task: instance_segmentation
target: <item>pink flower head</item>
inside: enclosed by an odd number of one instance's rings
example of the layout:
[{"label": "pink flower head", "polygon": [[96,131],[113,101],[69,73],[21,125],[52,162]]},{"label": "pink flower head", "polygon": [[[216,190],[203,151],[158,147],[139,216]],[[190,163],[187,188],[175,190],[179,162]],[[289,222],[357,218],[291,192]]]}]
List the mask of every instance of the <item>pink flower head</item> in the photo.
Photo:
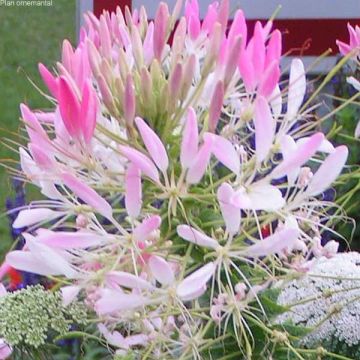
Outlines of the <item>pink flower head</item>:
[{"label": "pink flower head", "polygon": [[66,77],[61,76],[59,80],[58,100],[60,112],[66,128],[70,135],[75,138],[79,139],[82,137],[86,143],[89,143],[93,135],[96,124],[96,119],[98,111],[98,101],[97,96],[90,82],[86,82],[83,87],[83,92],[82,99],[80,100]]},{"label": "pink flower head", "polygon": [[246,89],[249,92],[253,92],[257,87],[259,95],[263,96],[267,98],[272,94],[279,80],[280,76],[281,39],[281,35],[279,31],[275,31],[271,34],[269,43],[266,46],[268,26],[262,27],[261,23],[257,22],[255,26],[254,34],[246,47],[241,51],[239,61],[239,70]]},{"label": "pink flower head", "polygon": [[355,28],[348,23],[347,28],[348,26],[349,38],[349,43],[345,43],[345,42],[338,40],[336,40],[336,44],[338,45],[340,53],[343,55],[347,55],[350,52],[354,50],[356,51],[356,55],[360,49],[360,27],[356,24]]}]

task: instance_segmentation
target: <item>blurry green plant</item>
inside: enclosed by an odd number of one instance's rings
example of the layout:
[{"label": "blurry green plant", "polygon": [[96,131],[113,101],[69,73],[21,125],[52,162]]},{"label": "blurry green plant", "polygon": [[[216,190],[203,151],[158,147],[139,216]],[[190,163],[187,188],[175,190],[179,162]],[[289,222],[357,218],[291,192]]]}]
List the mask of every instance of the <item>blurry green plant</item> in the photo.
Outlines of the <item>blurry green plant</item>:
[{"label": "blurry green plant", "polygon": [[359,77],[359,71],[354,70],[350,65],[343,66],[333,79],[332,83],[334,94],[326,96],[332,102],[331,106],[335,109],[340,108],[330,120],[330,128],[328,131],[328,137],[333,142],[339,144],[346,144],[349,149],[349,156],[347,166],[347,170],[339,177],[339,184],[336,188],[336,201],[343,209],[348,217],[348,222],[341,221],[337,225],[337,230],[343,237],[349,241],[350,248],[353,250],[360,250],[360,215],[359,211],[360,203],[360,139],[355,137],[355,130],[360,117],[360,93],[355,90],[346,80],[349,76]]},{"label": "blurry green plant", "polygon": [[[1,6],[0,11],[0,136],[1,142],[6,138],[10,138],[19,142],[19,103],[24,102],[35,108],[45,109],[51,105],[39,91],[35,91],[33,83],[45,90],[37,69],[37,64],[40,60],[46,64],[53,64],[59,57],[62,40],[67,37],[71,42],[75,42],[75,8],[76,0],[54,0],[51,6],[25,6]],[[0,213],[3,214],[5,210],[5,201],[7,197],[12,192],[11,179],[6,175],[4,167],[0,167],[0,180],[1,184],[0,199]],[[0,219],[0,255],[9,249],[11,241],[9,234],[8,221],[4,214]],[[8,165],[13,164],[16,153],[2,144],[0,148],[0,157],[2,164],[6,158]],[[29,199],[34,198],[33,189],[29,189]]]}]

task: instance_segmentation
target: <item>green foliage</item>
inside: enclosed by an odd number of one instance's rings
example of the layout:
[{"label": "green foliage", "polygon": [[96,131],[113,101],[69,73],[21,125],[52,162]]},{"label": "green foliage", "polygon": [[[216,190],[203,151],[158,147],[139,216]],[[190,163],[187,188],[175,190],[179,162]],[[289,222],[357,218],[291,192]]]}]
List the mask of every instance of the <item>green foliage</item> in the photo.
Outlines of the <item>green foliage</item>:
[{"label": "green foliage", "polygon": [[[343,207],[349,217],[354,219],[354,222],[339,222],[336,229],[343,237],[351,242],[351,248],[354,250],[360,250],[360,227],[358,226],[354,230],[354,226],[360,222],[359,214],[360,198],[360,139],[356,139],[354,136],[355,129],[360,117],[359,103],[358,100],[343,108],[323,125],[329,128],[329,138],[335,144],[345,144],[349,149],[349,157],[347,162],[348,168],[340,178],[339,184],[336,188],[336,197],[337,203]],[[356,92],[352,86],[346,82],[346,77],[351,76],[358,77],[359,74],[354,74],[350,66],[345,66],[336,76],[334,84],[334,91],[335,95],[330,106],[336,108],[340,106]]]},{"label": "green foliage", "polygon": [[[45,92],[45,89],[37,69],[38,61],[51,66],[60,58],[62,39],[66,38],[75,43],[75,0],[53,0],[51,6],[0,6],[0,138],[8,137],[18,141],[19,125],[19,104],[24,101],[32,108],[46,109],[51,105],[34,87],[29,80],[31,80]],[[10,177],[5,174],[4,168],[0,166],[0,181],[2,185],[0,195],[0,214],[5,211],[5,200],[11,191]],[[8,220],[4,217],[0,217],[0,254],[9,248]],[[16,153],[1,145],[0,150],[0,159],[17,159]],[[12,163],[7,161],[7,165],[15,165]],[[33,198],[31,191],[28,197]]]}]

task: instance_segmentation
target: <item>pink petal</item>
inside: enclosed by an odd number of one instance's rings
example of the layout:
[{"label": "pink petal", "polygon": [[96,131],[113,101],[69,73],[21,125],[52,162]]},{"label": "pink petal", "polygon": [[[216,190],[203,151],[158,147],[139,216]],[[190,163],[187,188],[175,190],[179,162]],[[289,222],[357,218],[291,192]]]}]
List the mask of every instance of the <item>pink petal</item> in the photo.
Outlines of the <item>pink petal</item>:
[{"label": "pink petal", "polygon": [[[39,234],[36,239],[40,242],[48,246],[53,248],[64,249],[78,249],[91,247],[98,246],[105,242],[106,238],[97,234],[87,231],[68,232],[60,231],[52,231],[44,229],[39,229]],[[29,234],[23,234],[26,240],[28,235]]]},{"label": "pink petal", "polygon": [[133,58],[135,62],[135,63],[140,69],[144,64],[144,57],[142,39],[138,28],[134,26],[131,31],[131,44]]},{"label": "pink petal", "polygon": [[336,43],[338,47],[341,54],[345,56],[346,55],[352,50],[350,45],[338,40],[336,40]]},{"label": "pink petal", "polygon": [[6,263],[18,270],[25,271],[47,276],[50,275],[64,275],[69,278],[74,278],[77,276],[77,272],[72,267],[62,256],[45,245],[38,242],[30,234],[26,234],[26,244],[30,251],[13,251],[7,254],[6,259]]},{"label": "pink petal", "polygon": [[219,22],[222,26],[223,32],[225,32],[227,28],[229,16],[230,8],[229,0],[222,0],[219,5],[218,9],[218,13],[217,22]]},{"label": "pink petal", "polygon": [[48,88],[52,96],[56,98],[58,97],[58,84],[57,80],[47,68],[41,63],[39,63],[38,66],[39,71],[42,78],[44,82]]},{"label": "pink petal", "polygon": [[144,41],[143,45],[144,53],[144,58],[146,65],[149,65],[153,59],[154,55],[154,47],[153,43],[154,33],[154,24],[152,20],[148,25],[148,27]]},{"label": "pink petal", "polygon": [[181,164],[184,169],[188,168],[194,159],[198,151],[198,125],[195,110],[191,107],[189,107],[185,125],[183,132],[182,138],[180,158]]},{"label": "pink petal", "polygon": [[[283,157],[284,161],[289,161],[288,159],[292,157],[296,153],[297,149],[297,145],[293,139],[290,135],[286,135],[281,138],[280,143],[281,152]],[[292,186],[295,182],[298,176],[300,171],[300,167],[298,167],[287,173],[287,177],[289,185]]]},{"label": "pink petal", "polygon": [[275,211],[279,209],[285,205],[285,201],[282,196],[281,191],[277,187],[266,184],[256,183],[251,186],[248,194],[251,202],[251,209],[256,210]]},{"label": "pink petal", "polygon": [[348,148],[345,146],[338,146],[326,159],[311,179],[305,194],[312,196],[318,195],[327,189],[336,179],[340,174],[346,162],[348,155]]},{"label": "pink petal", "polygon": [[35,162],[38,167],[44,170],[48,170],[50,171],[55,169],[53,168],[57,166],[53,158],[50,157],[44,150],[44,148],[39,146],[34,143],[30,143],[29,142],[28,147]]},{"label": "pink petal", "polygon": [[349,34],[350,45],[353,49],[354,48],[359,44],[359,41],[357,37],[357,34],[354,28],[348,23],[347,26]]},{"label": "pink petal", "polygon": [[250,40],[253,42],[252,59],[255,75],[259,80],[262,75],[264,70],[265,60],[265,39],[263,35],[262,26],[261,28],[261,23],[257,21],[255,25],[255,28],[253,38]]},{"label": "pink petal", "polygon": [[274,61],[278,62],[281,56],[282,48],[282,38],[281,33],[277,28],[271,35],[266,51],[266,66],[267,66]]},{"label": "pink petal", "polygon": [[4,339],[0,339],[0,360],[4,360],[9,358],[8,357],[12,354],[13,350],[11,346],[6,343]]},{"label": "pink petal", "polygon": [[278,83],[280,78],[280,69],[278,61],[273,60],[275,61],[271,62],[265,71],[258,86],[258,94],[265,97],[265,98],[269,98],[272,94]]},{"label": "pink petal", "polygon": [[177,233],[181,238],[197,245],[210,248],[215,249],[219,248],[219,243],[215,240],[201,232],[187,225],[178,225],[177,228]]},{"label": "pink petal", "polygon": [[224,165],[234,173],[239,175],[240,169],[240,158],[237,152],[231,142],[225,138],[221,136],[209,133],[204,133],[204,139],[208,137],[212,139],[213,146],[212,147],[212,152],[217,159]]},{"label": "pink petal", "polygon": [[142,345],[146,345],[149,339],[149,336],[144,334],[138,334],[125,337],[119,332],[118,331],[110,332],[102,323],[98,324],[98,328],[100,332],[104,337],[109,344],[126,350],[128,349],[132,346]]},{"label": "pink petal", "polygon": [[169,96],[173,101],[177,101],[181,90],[181,85],[183,81],[184,72],[183,70],[183,66],[181,63],[177,63],[174,68],[170,75],[169,80]]},{"label": "pink petal", "polygon": [[79,100],[75,94],[72,88],[69,84],[67,79],[62,75],[59,80],[59,86],[58,99],[59,107],[62,119],[67,130],[70,135],[74,137],[78,137],[81,133],[80,114],[80,105]]},{"label": "pink petal", "polygon": [[132,126],[134,120],[135,114],[135,108],[136,104],[135,95],[135,89],[133,79],[131,75],[132,74],[129,74],[126,79],[125,89],[124,100],[124,115],[126,122],[128,126]]},{"label": "pink petal", "polygon": [[106,218],[111,219],[112,217],[112,208],[110,204],[104,199],[94,190],[71,174],[69,173],[63,173],[61,176],[63,183],[77,196],[87,204],[94,208],[98,212]]},{"label": "pink petal", "polygon": [[123,156],[125,157],[135,165],[147,176],[155,182],[160,183],[159,174],[155,166],[151,160],[146,156],[144,154],[137,150],[127,146],[119,145],[119,149]]},{"label": "pink petal", "polygon": [[143,346],[147,345],[149,338],[152,340],[149,335],[143,334],[135,334],[137,335],[132,335],[128,336],[125,338],[125,342],[129,347],[134,346],[140,345]]},{"label": "pink petal", "polygon": [[225,84],[229,84],[236,70],[239,60],[242,44],[243,38],[239,35],[233,40],[233,44],[229,45],[231,47],[230,48],[226,65],[225,72]]},{"label": "pink petal", "polygon": [[204,142],[190,166],[187,173],[186,179],[187,183],[191,184],[195,184],[199,182],[203,176],[205,172],[211,156],[212,146],[212,139],[206,138]]},{"label": "pink petal", "polygon": [[0,284],[0,298],[7,295],[7,291],[5,287],[1,282]]},{"label": "pink petal", "polygon": [[132,289],[139,289],[152,290],[155,288],[152,284],[145,280],[140,277],[133,274],[121,271],[111,271],[106,274],[106,280],[109,284],[113,284],[114,283],[123,287],[129,288]]},{"label": "pink petal", "polygon": [[61,143],[62,144],[68,144],[72,141],[71,137],[68,132],[61,117],[60,111],[58,106],[57,106],[54,113],[55,117],[54,118],[54,128],[56,137],[56,141]]},{"label": "pink petal", "polygon": [[62,302],[63,306],[67,306],[76,298],[79,293],[81,289],[81,287],[76,285],[72,285],[68,286],[64,286],[60,289],[62,296]]},{"label": "pink petal", "polygon": [[34,114],[38,120],[39,121],[44,123],[48,123],[53,124],[55,120],[55,114],[54,112],[50,112],[36,111]]},{"label": "pink petal", "polygon": [[142,193],[141,176],[141,172],[139,168],[134,165],[135,164],[130,163],[127,169],[125,177],[125,205],[127,212],[131,217],[135,218],[139,216],[142,204]]},{"label": "pink petal", "polygon": [[27,131],[29,135],[31,141],[35,143],[40,144],[45,147],[49,147],[47,142],[48,138],[47,134],[44,129],[43,129],[36,116],[25,104],[20,104],[21,115],[23,119],[26,124]]},{"label": "pink petal", "polygon": [[188,19],[188,32],[192,40],[196,40],[198,37],[200,33],[200,20],[198,16],[199,15],[194,15],[192,14]]},{"label": "pink petal", "polygon": [[273,114],[274,114],[275,118],[278,118],[282,111],[282,97],[279,85],[276,85],[270,97],[270,102]]},{"label": "pink petal", "polygon": [[360,138],[360,122],[359,120],[355,129],[355,133],[354,134],[355,138]]},{"label": "pink petal", "polygon": [[21,168],[24,173],[28,178],[33,180],[32,181],[33,183],[38,184],[34,175],[39,172],[39,170],[35,163],[28,153],[21,147],[19,148],[20,162]]},{"label": "pink petal", "polygon": [[185,40],[187,29],[186,19],[182,16],[179,20],[177,25],[174,31],[173,40],[173,44],[172,49],[174,58],[183,51],[185,42]]},{"label": "pink petal", "polygon": [[6,257],[6,260],[10,266],[18,270],[24,271],[46,276],[53,275],[62,275],[62,272],[50,266],[48,266],[41,262],[29,251],[24,251],[16,250],[8,253]]},{"label": "pink petal", "polygon": [[303,101],[306,91],[306,81],[304,65],[300,59],[294,59],[291,64],[290,73],[289,84],[288,97],[287,116],[290,118],[294,117],[297,113]]},{"label": "pink petal", "polygon": [[279,165],[275,167],[271,174],[271,177],[276,179],[284,176],[301,166],[309,160],[315,153],[318,149],[324,139],[324,135],[321,133],[316,133],[309,138],[305,143],[298,146],[297,150],[290,155],[282,161]]},{"label": "pink petal", "polygon": [[231,199],[231,204],[241,209],[246,210],[256,210],[275,211],[279,209],[284,206],[285,202],[283,198],[280,190],[274,186],[268,184],[260,183],[255,183],[248,188],[247,191],[243,188],[238,190]]},{"label": "pink petal", "polygon": [[154,162],[160,170],[164,172],[167,170],[169,163],[167,154],[164,146],[162,142],[156,133],[146,124],[144,120],[139,117],[138,116],[135,120],[136,125],[141,135],[143,141],[150,155]]},{"label": "pink petal", "polygon": [[223,36],[224,29],[222,27],[217,21],[214,25],[213,29],[207,48],[207,52],[206,56],[204,60],[203,71],[208,71],[210,70],[209,66],[212,66],[214,61],[219,57],[219,53],[220,53]]},{"label": "pink petal", "polygon": [[182,81],[182,87],[180,97],[185,98],[188,94],[192,85],[192,81],[194,77],[196,69],[197,63],[197,59],[195,55],[196,54],[191,54],[188,58],[184,66],[183,76]]},{"label": "pink petal", "polygon": [[125,349],[129,349],[129,346],[126,344],[124,336],[119,332],[117,331],[111,332],[107,329],[105,325],[100,323],[97,326],[101,334],[103,335],[105,339],[110,345]]},{"label": "pink petal", "polygon": [[194,272],[190,275],[185,278],[177,287],[177,294],[181,300],[185,301],[189,301],[199,297],[206,291],[206,285],[215,272],[216,266],[212,261]]},{"label": "pink petal", "polygon": [[253,64],[250,58],[250,56],[247,50],[242,50],[241,54],[240,55],[239,66],[239,70],[246,89],[249,92],[253,91],[255,87],[256,83],[255,72]]},{"label": "pink petal", "polygon": [[203,31],[207,34],[211,34],[212,32],[217,19],[217,10],[215,4],[213,3],[208,6],[208,10],[206,14],[202,23],[202,31]]},{"label": "pink petal", "polygon": [[[297,151],[297,145],[293,138],[289,135],[286,135],[282,137],[280,143],[281,152],[284,160],[288,159],[289,157],[293,155],[293,153]],[[304,140],[308,142],[308,138]]]},{"label": "pink petal", "polygon": [[89,64],[94,75],[97,78],[98,75],[100,70],[99,71],[99,66],[101,61],[101,57],[97,49],[92,41],[88,38],[86,40],[87,53],[88,55]]},{"label": "pink petal", "polygon": [[[333,152],[335,148],[334,147],[330,141],[325,138],[324,138],[317,151],[322,152],[329,153],[329,154]],[[303,144],[310,138],[308,137],[304,137],[297,140],[296,143],[298,146]]]},{"label": "pink petal", "polygon": [[236,37],[240,35],[242,40],[242,48],[244,48],[246,44],[247,40],[247,27],[244,14],[242,10],[237,10],[234,16],[234,18],[229,31],[228,38],[230,42],[230,46],[232,46],[233,42],[234,42]]},{"label": "pink petal", "polygon": [[58,252],[54,250],[48,246],[38,241],[32,236],[30,234],[26,234],[26,244],[32,255],[37,259],[38,263],[40,263],[45,267],[52,268],[54,272],[65,275],[68,279],[77,278],[78,273],[66,259]]},{"label": "pink petal", "polygon": [[272,116],[271,111],[266,99],[261,96],[256,99],[255,106],[255,113],[254,117],[255,129],[255,134],[256,156],[258,162],[264,161],[267,157],[272,147],[275,133],[275,122]]},{"label": "pink petal", "polygon": [[273,254],[278,253],[287,248],[291,248],[296,241],[299,235],[299,231],[296,229],[290,228],[292,229],[288,229],[284,228],[286,229],[281,230],[270,236],[269,236],[253,245],[252,245],[245,250],[246,256],[257,257],[268,256]]},{"label": "pink petal", "polygon": [[74,56],[74,52],[72,46],[68,40],[66,38],[63,42],[62,47],[62,57],[61,61],[70,74],[72,74],[73,73],[72,68],[72,61]]},{"label": "pink petal", "polygon": [[211,101],[209,111],[209,131],[211,132],[215,132],[215,130],[220,119],[221,112],[224,98],[224,84],[220,79],[216,85]]},{"label": "pink petal", "polygon": [[241,218],[241,210],[231,204],[231,199],[234,195],[234,191],[230,185],[224,182],[218,189],[217,193],[217,197],[220,204],[221,211],[226,225],[226,230],[231,234],[235,234],[239,231]]},{"label": "pink petal", "polygon": [[109,111],[109,112],[114,113],[115,111],[114,99],[111,91],[109,87],[106,82],[105,78],[101,75],[99,75],[97,79],[97,81],[102,100]]},{"label": "pink petal", "polygon": [[121,311],[132,310],[145,305],[149,301],[142,296],[134,294],[128,294],[121,292],[117,290],[103,289],[101,298],[95,303],[95,309],[98,315],[104,315],[112,313],[117,311]]},{"label": "pink petal", "polygon": [[157,281],[163,285],[170,285],[174,283],[174,273],[171,267],[168,262],[161,257],[156,255],[151,255],[148,261],[148,264],[152,274]]},{"label": "pink petal", "polygon": [[31,209],[26,209],[19,212],[13,224],[13,228],[21,228],[26,227],[45,221],[49,221],[64,215],[64,212],[60,212],[56,211],[46,208],[35,208]]},{"label": "pink petal", "polygon": [[86,143],[90,143],[94,133],[98,111],[99,106],[97,96],[95,91],[88,80],[83,87],[83,92],[80,111],[81,117],[81,131],[83,135],[84,139]]},{"label": "pink petal", "polygon": [[185,5],[185,16],[188,21],[191,16],[195,16],[199,17],[199,7],[198,0],[186,0]]},{"label": "pink petal", "polygon": [[160,3],[155,16],[154,25],[154,41],[153,39],[154,47],[154,54],[155,58],[161,61],[164,47],[166,40],[166,35],[169,18],[169,14],[168,7],[165,3]]},{"label": "pink petal", "polygon": [[134,238],[138,241],[143,241],[147,240],[149,236],[154,230],[158,229],[161,223],[161,217],[156,215],[155,215],[143,220],[141,224],[136,227],[133,232],[133,234]]},{"label": "pink petal", "polygon": [[107,59],[111,59],[112,48],[111,41],[111,37],[106,19],[104,15],[100,15],[99,29],[100,41],[101,43],[102,55],[106,57]]}]

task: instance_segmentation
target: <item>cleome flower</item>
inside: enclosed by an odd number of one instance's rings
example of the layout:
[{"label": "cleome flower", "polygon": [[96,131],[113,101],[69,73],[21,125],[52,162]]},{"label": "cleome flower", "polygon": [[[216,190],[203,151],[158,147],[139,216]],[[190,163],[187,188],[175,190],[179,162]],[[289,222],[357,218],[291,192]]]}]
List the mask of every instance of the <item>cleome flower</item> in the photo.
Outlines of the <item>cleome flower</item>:
[{"label": "cleome flower", "polygon": [[164,2],[159,5],[154,20],[148,19],[145,9],[102,14],[99,19],[88,12],[76,49],[66,39],[63,43],[61,61],[51,70],[39,64],[39,70],[54,105],[53,111],[45,113],[21,105],[21,114],[28,142],[19,148],[21,171],[14,170],[14,175],[38,187],[46,199],[34,201],[20,211],[14,223],[15,228],[27,227],[24,248],[9,252],[3,266],[53,277],[61,287],[64,304],[81,298],[93,313],[100,333],[120,356],[130,351],[140,359],[143,355],[161,358],[201,359],[221,339],[212,332],[213,325],[224,334],[231,325],[235,346],[247,358],[252,358],[257,344],[250,325],[256,322],[266,329],[268,319],[260,294],[278,281],[278,277],[298,271],[311,271],[312,257],[331,256],[338,250],[335,243],[323,246],[322,237],[329,227],[333,202],[322,200],[322,195],[336,180],[346,164],[348,150],[344,145],[334,147],[318,129],[318,122],[312,115],[315,104],[304,100],[306,89],[306,73],[300,58],[292,61],[288,80],[280,83],[281,69],[281,34],[270,21],[263,25],[259,21],[250,37],[243,12],[238,10],[231,25],[227,26],[230,10],[228,0],[212,3],[201,22],[197,0],[185,0],[185,14],[181,15],[182,3],[178,0],[172,12]]},{"label": "cleome flower", "polygon": [[[359,65],[359,61],[360,41],[360,29],[358,25],[355,26],[355,28],[348,24],[349,39],[349,45],[339,40],[335,41],[338,46],[340,53],[345,56],[351,56],[354,63],[355,63],[358,69]],[[347,77],[347,82],[354,87],[355,90],[359,92],[360,90],[360,83],[358,79],[352,76]],[[358,121],[354,134],[355,138],[360,138],[360,121]]]}]

